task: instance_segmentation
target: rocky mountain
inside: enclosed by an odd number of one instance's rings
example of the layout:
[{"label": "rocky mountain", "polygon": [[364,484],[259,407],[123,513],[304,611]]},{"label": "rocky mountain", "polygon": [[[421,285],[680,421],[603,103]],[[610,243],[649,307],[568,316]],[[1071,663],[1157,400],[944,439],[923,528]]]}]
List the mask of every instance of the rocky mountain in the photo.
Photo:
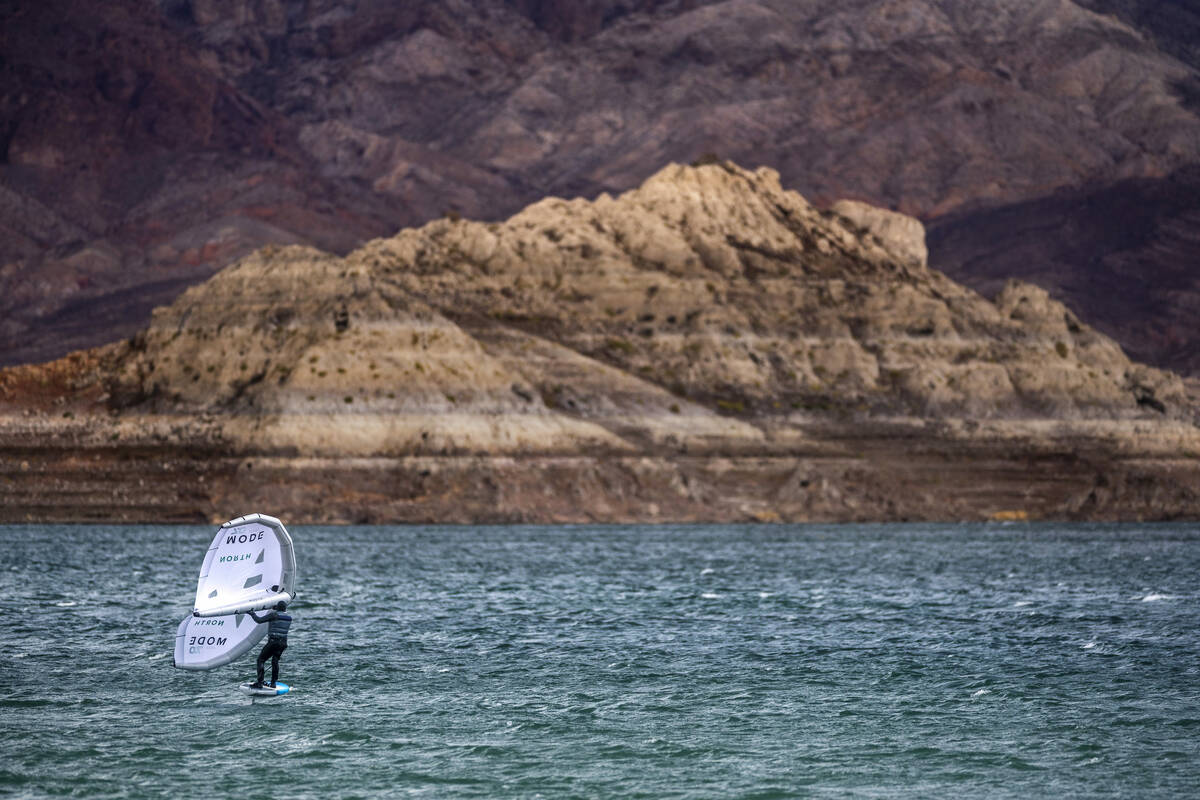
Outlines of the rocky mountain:
[{"label": "rocky mountain", "polygon": [[1200,167],[1188,167],[1161,179],[1131,179],[1100,187],[1066,190],[1041,198],[972,214],[950,215],[938,220],[931,229],[930,246],[945,273],[989,295],[1015,277],[1047,288],[1055,297],[1070,298],[1072,307],[1086,309],[1135,359],[1172,364],[1182,372],[1200,376],[1200,350],[1197,346],[1194,321],[1200,318],[1200,285],[1197,281],[1197,255],[1200,251]]},{"label": "rocky mountain", "polygon": [[[147,320],[148,308],[261,244],[307,244],[342,255],[370,238],[449,214],[498,221],[543,196],[591,197],[636,186],[670,161],[689,162],[709,153],[778,170],[784,182],[824,206],[847,197],[921,217],[933,230],[931,260],[978,287],[993,286],[1005,260],[981,258],[1003,246],[990,222],[1040,205],[1069,204],[1082,229],[1118,230],[1126,204],[1069,200],[1136,190],[1147,203],[1176,193],[1170,187],[1200,161],[1200,95],[1191,31],[1196,14],[1185,4],[1138,0],[427,0],[399,5],[380,0],[121,0],[100,5],[61,0],[5,11],[0,36],[4,92],[0,200],[2,360],[12,363],[130,334]],[[1192,368],[1179,354],[1200,351],[1181,302],[1127,307],[1079,289],[1108,282],[1088,280],[1093,264],[1136,261],[1172,298],[1195,291],[1194,259],[1178,246],[1157,247],[1156,240],[1115,252],[1081,238],[1068,259],[1050,226],[1022,225],[1032,260],[1054,266],[1056,297],[1152,362]],[[1194,231],[1190,216],[1177,213],[1177,203],[1143,211],[1186,242]],[[1144,327],[1183,331],[1181,342],[1160,349],[1157,337],[1135,338]],[[1052,270],[1036,265],[1024,274],[1039,279]]]},{"label": "rocky mountain", "polygon": [[[929,415],[1111,417],[1184,402],[1178,378],[1131,363],[1110,340],[1098,335],[1036,287],[1010,282],[993,303],[929,270],[924,261],[924,232],[914,219],[853,202],[823,214],[780,184],[778,174],[764,169],[751,173],[726,164],[697,168],[672,166],[620,198],[542,201],[501,224],[446,219],[371,243],[341,259],[311,250],[288,248],[256,254],[188,292],[159,312],[122,367],[117,405],[259,414],[366,401],[386,416],[415,402],[452,414],[478,400],[488,412],[508,413],[529,393],[579,410],[602,385],[581,392],[579,382],[534,374],[513,355],[508,365],[492,364],[485,345],[496,335],[508,350],[521,332],[637,376],[676,397],[760,413],[812,406],[864,404],[873,412]],[[410,388],[393,399],[381,392],[400,381]],[[416,351],[430,355],[418,371]]]},{"label": "rocky mountain", "polygon": [[1147,34],[1157,46],[1193,67],[1200,67],[1200,8],[1188,0],[1081,0],[1080,5],[1096,12],[1114,15],[1126,23]]},{"label": "rocky mountain", "polygon": [[130,334],[145,322],[152,308],[262,243],[301,241],[343,251],[368,237],[393,230],[384,204],[314,175],[290,121],[223,80],[146,4],[131,0],[108,3],[7,4],[0,13],[0,207],[0,337],[4,361],[42,359]]},{"label": "rocky mountain", "polygon": [[501,223],[443,219],[367,244],[343,257],[300,246],[263,248],[182,295],[130,341],[46,365],[0,371],[0,480],[5,518],[116,518],[207,517],[216,508],[287,505],[290,518],[309,520],[780,520],[1172,517],[1200,512],[1200,410],[1178,376],[1130,361],[1118,347],[1036,286],[1010,281],[991,302],[927,266],[923,226],[912,217],[850,201],[823,212],[780,184],[779,173],[721,162],[698,167],[668,166],[631,192],[586,200],[544,199]]}]

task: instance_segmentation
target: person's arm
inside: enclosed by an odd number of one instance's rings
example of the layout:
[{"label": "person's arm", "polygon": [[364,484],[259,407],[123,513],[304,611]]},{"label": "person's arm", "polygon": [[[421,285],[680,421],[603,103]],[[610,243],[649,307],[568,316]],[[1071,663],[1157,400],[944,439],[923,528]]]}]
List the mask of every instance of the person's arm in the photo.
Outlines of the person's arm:
[{"label": "person's arm", "polygon": [[256,623],[261,624],[269,621],[273,618],[274,612],[270,612],[265,616],[261,618],[252,610],[248,612],[249,615]]}]

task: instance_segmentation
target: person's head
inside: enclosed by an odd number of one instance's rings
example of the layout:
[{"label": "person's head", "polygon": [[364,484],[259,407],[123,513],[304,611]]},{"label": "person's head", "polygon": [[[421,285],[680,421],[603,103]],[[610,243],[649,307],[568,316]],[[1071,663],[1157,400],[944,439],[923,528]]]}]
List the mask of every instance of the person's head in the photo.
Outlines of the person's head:
[{"label": "person's head", "polygon": [[277,602],[275,606],[276,610],[281,612],[286,610],[287,606],[286,602],[281,600],[282,601]]}]

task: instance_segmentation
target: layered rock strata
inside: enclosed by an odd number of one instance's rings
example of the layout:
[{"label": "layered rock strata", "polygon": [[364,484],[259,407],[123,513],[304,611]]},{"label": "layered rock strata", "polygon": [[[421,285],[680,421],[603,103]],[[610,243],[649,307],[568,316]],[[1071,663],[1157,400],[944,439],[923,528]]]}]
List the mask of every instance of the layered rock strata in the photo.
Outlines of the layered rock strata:
[{"label": "layered rock strata", "polygon": [[500,224],[446,219],[369,243],[343,258],[298,246],[262,249],[155,312],[151,326],[126,343],[50,365],[0,372],[7,518],[145,517],[150,506],[184,519],[216,517],[253,506],[269,507],[302,521],[469,521],[972,519],[996,517],[1162,518],[1200,514],[1200,440],[1194,399],[1178,376],[1132,362],[1112,343],[1038,288],[1012,281],[991,302],[927,266],[919,222],[852,203],[823,212],[781,186],[777,173],[722,164],[668,167],[626,194],[589,201],[545,199]]}]

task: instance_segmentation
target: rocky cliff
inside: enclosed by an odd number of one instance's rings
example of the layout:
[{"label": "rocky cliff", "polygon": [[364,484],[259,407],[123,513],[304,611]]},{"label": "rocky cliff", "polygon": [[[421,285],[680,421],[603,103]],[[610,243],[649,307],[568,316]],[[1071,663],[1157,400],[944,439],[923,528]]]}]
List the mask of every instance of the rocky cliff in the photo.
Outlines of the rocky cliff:
[{"label": "rocky cliff", "polygon": [[181,295],[131,341],[50,365],[0,371],[7,517],[143,516],[149,507],[187,518],[221,515],[231,506],[287,505],[290,518],[321,520],[760,520],[1034,517],[1156,518],[1200,514],[1200,441],[1195,404],[1179,377],[1130,361],[1117,346],[1035,286],[1011,282],[991,302],[926,265],[921,223],[893,212],[848,202],[823,212],[783,186],[774,170],[747,171],[727,163],[666,167],[635,190],[590,201],[546,198],[499,224],[447,218],[367,244],[342,258],[299,245],[262,249]]},{"label": "rocky cliff", "polygon": [[1189,167],[1162,179],[1131,179],[1103,187],[1062,191],[1047,197],[970,214],[949,215],[930,227],[930,246],[945,273],[990,296],[1013,277],[1043,286],[1082,310],[1136,359],[1170,363],[1186,374],[1200,375],[1200,349],[1197,345],[1194,320],[1200,319],[1200,284],[1196,279],[1196,254],[1200,252],[1200,167]]},{"label": "rocky cliff", "polygon": [[[1183,2],[1024,0],[819,0],[594,0],[572,3],[514,0],[340,3],[329,0],[123,0],[103,4],[52,0],[0,11],[0,67],[5,81],[0,146],[0,363],[35,360],[132,333],[147,323],[149,310],[264,243],[305,244],[342,255],[370,239],[450,213],[497,221],[544,196],[587,197],[630,190],[670,161],[689,162],[707,153],[777,168],[785,182],[823,205],[848,197],[955,227],[955,251],[935,251],[935,263],[963,265],[954,277],[990,288],[998,271],[995,237],[970,239],[971,218],[1067,195],[1074,197],[1164,181],[1200,160],[1197,69],[1190,37],[1196,18]],[[1149,308],[1100,303],[1092,266],[1130,257],[1083,241],[1076,258],[1058,258],[1054,229],[1021,226],[1030,262],[1055,263],[1055,295],[1143,357],[1184,369],[1179,353],[1199,351],[1184,305],[1170,301]],[[1148,283],[1183,282],[1173,297],[1195,291],[1192,261],[1172,246],[1161,252],[1151,243],[1134,254]],[[1114,230],[1127,224],[1111,204],[1079,205],[1072,211],[1086,228]],[[1149,323],[1183,331],[1178,348],[1132,338]],[[1194,221],[1165,207],[1156,213],[1186,240],[1194,234]],[[1170,190],[1144,189],[1138,196],[1152,202]]]}]

